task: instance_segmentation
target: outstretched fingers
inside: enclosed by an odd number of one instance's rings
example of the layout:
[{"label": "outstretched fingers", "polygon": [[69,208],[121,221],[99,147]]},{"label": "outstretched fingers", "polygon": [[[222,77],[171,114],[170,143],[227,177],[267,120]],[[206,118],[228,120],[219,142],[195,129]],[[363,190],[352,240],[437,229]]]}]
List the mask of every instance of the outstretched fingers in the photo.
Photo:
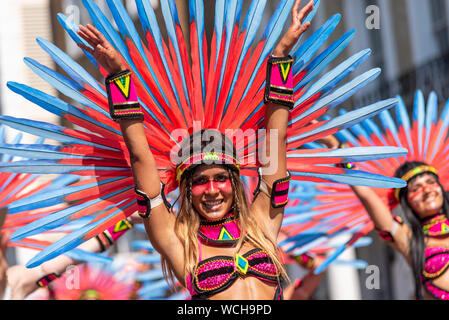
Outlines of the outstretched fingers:
[{"label": "outstretched fingers", "polygon": [[301,2],[301,0],[297,0],[297,2],[295,4],[292,14],[294,22],[299,22],[302,24],[305,18],[313,11],[314,7],[314,1],[312,0],[303,8],[299,11],[299,6]]},{"label": "outstretched fingers", "polygon": [[107,40],[101,32],[96,28],[93,25],[87,24],[87,27],[90,32],[95,36],[98,41],[98,45],[99,44],[106,48],[109,48],[110,46],[109,42]]}]

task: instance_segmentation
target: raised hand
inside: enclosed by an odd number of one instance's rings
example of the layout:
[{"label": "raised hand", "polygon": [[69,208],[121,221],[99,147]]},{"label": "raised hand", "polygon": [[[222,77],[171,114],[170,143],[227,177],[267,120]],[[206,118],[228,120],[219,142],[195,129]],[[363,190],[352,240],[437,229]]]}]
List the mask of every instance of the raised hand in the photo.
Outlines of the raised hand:
[{"label": "raised hand", "polygon": [[290,52],[297,42],[302,34],[308,30],[310,26],[310,22],[303,23],[304,19],[308,16],[309,13],[313,11],[314,7],[314,1],[312,0],[306,5],[303,9],[299,10],[301,0],[296,0],[296,1],[292,10],[292,23],[291,25],[273,52],[273,55],[279,57],[284,57],[290,54]]},{"label": "raised hand", "polygon": [[123,63],[120,55],[110,43],[106,39],[93,25],[87,24],[86,27],[81,25],[79,27],[78,35],[84,39],[91,47],[87,46],[83,44],[78,44],[78,46],[91,54],[96,60],[109,74],[113,74],[117,73],[126,69]]}]

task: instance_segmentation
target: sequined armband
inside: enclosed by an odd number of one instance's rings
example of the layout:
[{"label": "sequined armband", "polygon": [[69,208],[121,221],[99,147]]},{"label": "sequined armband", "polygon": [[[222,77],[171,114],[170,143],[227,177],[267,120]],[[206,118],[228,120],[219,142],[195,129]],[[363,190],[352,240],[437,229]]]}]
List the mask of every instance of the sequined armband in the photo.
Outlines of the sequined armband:
[{"label": "sequined armband", "polygon": [[51,282],[60,277],[61,276],[55,273],[51,273],[41,278],[36,282],[39,287],[43,288],[48,286]]},{"label": "sequined armband", "polygon": [[110,114],[113,120],[118,120],[122,119],[131,120],[144,120],[144,115],[141,109],[131,74],[130,70],[126,70],[116,74],[110,75],[106,78],[106,88],[107,90]]},{"label": "sequined armband", "polygon": [[308,269],[312,269],[314,265],[314,259],[311,255],[307,254],[302,254],[294,257],[295,259],[301,267]]},{"label": "sequined armband", "polygon": [[138,213],[142,218],[149,218],[152,208],[157,207],[162,204],[165,204],[167,208],[171,207],[170,203],[166,200],[164,192],[165,185],[161,183],[161,193],[151,200],[148,195],[141,191],[135,188],[135,192],[137,201]]},{"label": "sequined armband", "polygon": [[271,194],[266,182],[262,178],[261,167],[258,171],[259,175],[259,182],[254,193],[254,198],[261,191],[271,198],[271,204],[272,208],[282,208],[286,206],[288,202],[288,197],[289,187],[291,176],[289,172],[287,177],[275,181],[271,189]]},{"label": "sequined armband", "polygon": [[101,252],[104,252],[129,230],[133,228],[132,224],[128,221],[125,219],[119,222],[113,226],[96,236],[96,238],[99,243],[101,247]]},{"label": "sequined armband", "polygon": [[393,219],[394,219],[391,231],[384,231],[376,229],[376,230],[381,238],[383,240],[387,242],[394,242],[394,236],[399,226],[403,224],[404,222],[402,218],[398,216],[394,215],[393,214]]},{"label": "sequined armband", "polygon": [[264,99],[265,103],[270,102],[277,104],[284,105],[292,109],[294,106],[294,95],[293,72],[293,65],[294,59],[290,56],[280,58],[276,57],[270,57],[268,60],[266,85]]}]

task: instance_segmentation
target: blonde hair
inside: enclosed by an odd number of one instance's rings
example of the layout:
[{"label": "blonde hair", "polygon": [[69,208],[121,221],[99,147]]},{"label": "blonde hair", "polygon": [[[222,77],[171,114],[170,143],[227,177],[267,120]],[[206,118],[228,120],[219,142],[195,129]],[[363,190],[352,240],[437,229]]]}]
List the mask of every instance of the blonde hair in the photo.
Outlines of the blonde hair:
[{"label": "blonde hair", "polygon": [[[276,239],[272,239],[259,225],[250,210],[249,205],[244,186],[238,173],[226,167],[229,172],[234,193],[233,205],[234,213],[238,219],[241,234],[247,236],[241,236],[236,246],[236,253],[238,253],[245,241],[265,251],[270,257],[283,278],[288,279],[286,271],[281,261]],[[189,274],[193,274],[198,265],[199,261],[198,232],[200,225],[200,217],[193,207],[191,195],[192,176],[193,172],[188,172],[180,187],[180,194],[178,199],[180,202],[180,209],[175,221],[175,234],[183,244],[184,250],[184,278],[187,286],[187,278]],[[166,259],[162,259],[162,264],[164,276],[174,284],[174,269]]]}]

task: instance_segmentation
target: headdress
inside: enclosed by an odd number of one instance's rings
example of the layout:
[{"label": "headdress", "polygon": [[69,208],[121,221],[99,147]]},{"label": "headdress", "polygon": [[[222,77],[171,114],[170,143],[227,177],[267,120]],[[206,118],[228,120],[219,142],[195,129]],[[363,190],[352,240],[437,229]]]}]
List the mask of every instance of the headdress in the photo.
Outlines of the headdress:
[{"label": "headdress", "polygon": [[[140,38],[132,20],[119,0],[107,0],[118,31],[92,0],[82,0],[95,26],[120,53],[126,66],[132,73],[137,95],[144,114],[144,125],[148,141],[167,192],[177,187],[175,164],[171,160],[172,151],[189,135],[202,129],[214,129],[226,134],[232,141],[234,132],[258,131],[264,127],[264,82],[266,78],[266,62],[283,29],[293,5],[294,0],[281,0],[259,40],[255,38],[261,26],[266,0],[253,1],[242,25],[240,19],[242,0],[217,0],[215,7],[215,24],[210,45],[206,42],[203,0],[190,0],[190,53],[187,48],[174,0],[160,1],[168,42],[163,39],[154,11],[149,0],[136,0],[137,10],[147,43]],[[0,117],[1,123],[25,132],[54,140],[64,144],[58,146],[41,144],[14,146],[7,152],[14,155],[20,152],[33,160],[0,165],[1,171],[46,174],[52,173],[76,175],[87,179],[59,190],[61,201],[71,201],[73,210],[38,221],[26,231],[13,235],[12,240],[17,241],[31,233],[63,225],[69,221],[98,212],[96,219],[46,249],[28,263],[31,268],[64,252],[95,236],[136,211],[133,181],[129,158],[118,124],[111,120],[108,110],[108,101],[104,87],[66,54],[46,40],[39,38],[38,43],[68,75],[62,75],[26,57],[25,63],[35,72],[67,97],[77,102],[73,105],[25,85],[11,82],[7,84],[11,90],[82,129],[71,129],[42,122],[5,116]],[[323,167],[322,164],[371,160],[404,154],[404,149],[349,149],[342,151],[311,151],[298,149],[303,145],[352,126],[363,120],[395,105],[396,99],[381,101],[326,121],[310,123],[347,99],[379,75],[380,69],[370,70],[340,86],[341,82],[370,55],[370,50],[363,50],[344,61],[323,76],[317,77],[349,44],[355,33],[352,29],[319,54],[314,56],[332,33],[342,17],[337,13],[305,41],[295,47],[291,53],[295,61],[293,65],[295,107],[291,109],[287,140],[287,168],[295,180],[395,187],[404,186],[398,179],[335,167]],[[253,135],[235,142],[241,176],[257,176],[257,163],[247,161],[258,152],[258,143],[263,140],[263,135]],[[87,44],[77,34],[78,27],[60,13],[57,18],[75,42]],[[89,53],[84,53],[106,78],[106,74]],[[319,1],[315,1],[315,9],[304,21],[311,21],[319,5]],[[41,202],[54,195],[50,193],[42,197]]]}]

